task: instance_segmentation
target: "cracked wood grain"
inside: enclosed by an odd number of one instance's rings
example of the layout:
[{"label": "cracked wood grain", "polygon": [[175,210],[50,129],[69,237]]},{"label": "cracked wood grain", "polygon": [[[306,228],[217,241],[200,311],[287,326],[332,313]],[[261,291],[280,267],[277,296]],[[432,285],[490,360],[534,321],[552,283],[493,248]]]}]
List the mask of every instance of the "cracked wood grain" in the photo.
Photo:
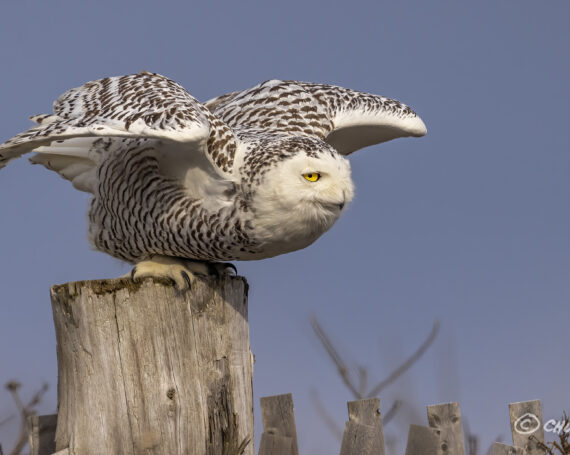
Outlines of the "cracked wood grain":
[{"label": "cracked wood grain", "polygon": [[56,434],[56,451],[68,449],[70,455],[125,454],[166,455],[189,454],[253,455],[253,425],[252,382],[253,358],[250,350],[247,314],[247,282],[241,277],[195,279],[191,291],[181,293],[167,283],[150,280],[134,283],[127,279],[69,283],[52,287],[52,304],[56,332],[58,364],[58,420]]}]

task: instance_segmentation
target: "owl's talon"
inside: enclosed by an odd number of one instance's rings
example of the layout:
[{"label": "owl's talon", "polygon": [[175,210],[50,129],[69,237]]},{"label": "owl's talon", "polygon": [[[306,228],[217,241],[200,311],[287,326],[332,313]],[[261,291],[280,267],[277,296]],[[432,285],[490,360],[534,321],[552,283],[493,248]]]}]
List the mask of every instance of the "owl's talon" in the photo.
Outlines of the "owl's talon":
[{"label": "owl's talon", "polygon": [[156,277],[165,278],[171,281],[177,289],[184,291],[191,289],[191,282],[193,275],[193,270],[187,266],[186,261],[173,257],[159,256],[155,256],[150,259],[139,262],[133,268],[130,274],[132,280],[136,282],[149,277]]},{"label": "owl's talon", "polygon": [[189,275],[184,271],[182,271],[180,272],[182,277],[185,281],[188,289],[191,289],[191,281]]},{"label": "owl's talon", "polygon": [[217,262],[208,263],[209,275],[215,275],[216,277],[220,277],[230,275],[237,275],[237,268],[231,263]]},{"label": "owl's talon", "polygon": [[[235,265],[231,263],[227,263],[226,266],[226,270],[228,269],[232,269],[234,273],[232,274],[237,275],[237,269]],[[229,273],[228,273],[226,274],[231,274]]]},{"label": "owl's talon", "polygon": [[139,262],[133,268],[130,274],[131,281],[136,282],[148,277],[159,277],[168,279],[172,281],[175,287],[182,291],[191,289],[193,281],[196,275],[205,276],[213,275],[218,277],[237,274],[237,269],[233,264],[221,262],[211,262],[197,261],[173,257],[161,256],[155,256],[150,259]]}]

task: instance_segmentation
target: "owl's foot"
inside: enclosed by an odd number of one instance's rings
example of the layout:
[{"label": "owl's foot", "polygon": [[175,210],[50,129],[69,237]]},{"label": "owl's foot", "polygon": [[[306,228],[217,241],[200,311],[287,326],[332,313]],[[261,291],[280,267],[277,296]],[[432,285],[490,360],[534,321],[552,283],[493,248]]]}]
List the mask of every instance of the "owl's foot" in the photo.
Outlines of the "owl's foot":
[{"label": "owl's foot", "polygon": [[228,263],[199,261],[163,256],[153,256],[152,259],[142,261],[136,264],[132,270],[130,275],[133,281],[138,281],[148,277],[162,277],[170,279],[179,290],[189,290],[192,286],[192,281],[196,275],[209,276],[211,275],[220,276],[237,274],[237,270],[233,264]]}]

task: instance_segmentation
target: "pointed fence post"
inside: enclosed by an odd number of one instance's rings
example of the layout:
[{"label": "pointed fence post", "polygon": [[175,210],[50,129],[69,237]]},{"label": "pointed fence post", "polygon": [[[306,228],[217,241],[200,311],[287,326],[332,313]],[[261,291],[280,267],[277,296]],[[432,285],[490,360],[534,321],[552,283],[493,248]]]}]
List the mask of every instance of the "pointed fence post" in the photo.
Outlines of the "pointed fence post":
[{"label": "pointed fence post", "polygon": [[58,411],[55,450],[72,455],[148,454],[159,455],[204,455],[230,453],[253,455],[252,355],[250,350],[247,305],[247,282],[240,277],[194,279],[191,291],[180,292],[169,283],[148,279],[136,284],[129,279],[77,282],[52,287],[52,303],[57,343],[58,373]]}]

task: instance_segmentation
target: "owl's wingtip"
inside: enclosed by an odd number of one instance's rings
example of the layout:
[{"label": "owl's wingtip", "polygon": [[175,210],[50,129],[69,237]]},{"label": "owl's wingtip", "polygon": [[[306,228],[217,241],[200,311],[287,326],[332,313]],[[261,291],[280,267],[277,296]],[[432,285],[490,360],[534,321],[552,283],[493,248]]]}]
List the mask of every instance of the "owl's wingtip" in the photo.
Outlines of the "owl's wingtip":
[{"label": "owl's wingtip", "polygon": [[417,116],[410,120],[408,126],[408,130],[411,136],[416,137],[420,137],[424,136],[427,132],[427,128],[425,124],[422,119],[418,116]]}]

